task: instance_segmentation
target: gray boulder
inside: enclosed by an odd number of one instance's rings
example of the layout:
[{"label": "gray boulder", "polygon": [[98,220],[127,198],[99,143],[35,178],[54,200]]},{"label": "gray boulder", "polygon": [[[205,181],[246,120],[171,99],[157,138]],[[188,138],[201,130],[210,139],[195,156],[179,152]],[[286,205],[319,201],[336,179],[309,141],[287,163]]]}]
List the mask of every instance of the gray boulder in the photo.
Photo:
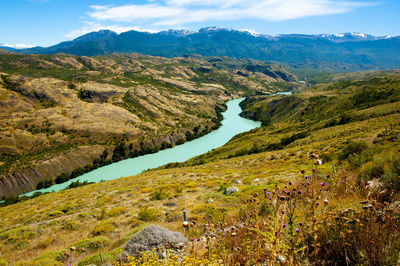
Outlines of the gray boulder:
[{"label": "gray boulder", "polygon": [[225,190],[223,194],[226,195],[230,195],[239,191],[239,189],[235,187],[230,187],[226,189]]},{"label": "gray boulder", "polygon": [[133,236],[127,243],[124,250],[124,254],[126,255],[138,257],[140,254],[140,252],[151,251],[158,248],[164,249],[177,250],[182,249],[188,240],[184,236],[178,232],[174,232],[154,225],[150,225],[145,228]]}]

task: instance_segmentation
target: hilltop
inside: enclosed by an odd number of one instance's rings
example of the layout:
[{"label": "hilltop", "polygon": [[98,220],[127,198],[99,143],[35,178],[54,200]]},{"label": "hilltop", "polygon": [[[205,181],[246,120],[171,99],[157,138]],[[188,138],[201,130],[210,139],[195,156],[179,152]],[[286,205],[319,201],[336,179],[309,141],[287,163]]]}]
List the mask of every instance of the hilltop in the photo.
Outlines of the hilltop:
[{"label": "hilltop", "polygon": [[[356,264],[394,265],[398,263],[400,227],[399,223],[400,159],[399,152],[400,114],[400,76],[398,72],[360,75],[349,80],[319,84],[290,95],[269,96],[261,95],[249,97],[242,105],[244,116],[259,119],[263,122],[263,127],[238,135],[222,147],[181,164],[172,164],[134,176],[52,193],[0,209],[2,227],[0,233],[0,256],[15,265],[58,264],[70,263],[79,265],[100,264],[100,252],[105,262],[113,262],[131,235],[151,222],[181,232],[190,239],[190,250],[184,255],[194,260],[227,264],[244,263],[333,265]],[[192,226],[185,230],[182,226],[182,210],[187,210]],[[239,191],[230,195],[223,195],[224,189],[235,185]]]}]

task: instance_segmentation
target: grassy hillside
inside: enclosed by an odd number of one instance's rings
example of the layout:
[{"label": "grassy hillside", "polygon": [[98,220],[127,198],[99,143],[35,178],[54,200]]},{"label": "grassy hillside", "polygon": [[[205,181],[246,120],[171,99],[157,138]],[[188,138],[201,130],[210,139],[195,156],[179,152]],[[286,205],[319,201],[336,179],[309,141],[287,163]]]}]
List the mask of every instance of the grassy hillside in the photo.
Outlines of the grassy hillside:
[{"label": "grassy hillside", "polygon": [[[16,265],[58,264],[69,263],[83,265],[100,262],[99,252],[107,262],[112,262],[129,237],[146,224],[153,223],[184,233],[190,240],[190,248],[184,256],[193,264],[197,262],[232,265],[236,263],[249,264],[286,264],[341,265],[345,264],[394,265],[398,263],[400,231],[399,217],[400,167],[399,143],[400,123],[400,75],[388,74],[357,80],[319,85],[289,96],[251,97],[243,105],[246,116],[260,118],[265,126],[237,136],[225,146],[181,164],[174,164],[138,175],[44,195],[31,200],[1,208],[0,257]],[[187,210],[192,225],[186,231],[182,226],[181,212]],[[224,189],[235,185],[240,191],[228,196],[223,194]],[[268,194],[264,197],[264,188]]]},{"label": "grassy hillside", "polygon": [[[96,57],[85,57],[62,55],[33,55],[1,54],[0,59],[0,194],[0,198],[33,190],[37,187],[48,186],[55,181],[60,182],[107,163],[156,151],[187,141],[205,134],[219,126],[224,101],[243,95],[258,94],[266,94],[299,86],[295,77],[276,65],[268,65],[249,60],[234,60],[226,58],[212,58],[208,61],[191,58],[178,58],[172,59],[135,55],[115,55]],[[248,66],[259,68],[247,70]]]}]

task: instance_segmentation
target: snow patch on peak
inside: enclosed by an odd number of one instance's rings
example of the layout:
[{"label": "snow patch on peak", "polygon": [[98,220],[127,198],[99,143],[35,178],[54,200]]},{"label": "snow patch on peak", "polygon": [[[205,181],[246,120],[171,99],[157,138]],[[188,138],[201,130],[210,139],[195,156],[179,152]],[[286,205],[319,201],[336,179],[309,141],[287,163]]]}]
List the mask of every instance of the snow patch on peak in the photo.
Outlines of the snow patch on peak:
[{"label": "snow patch on peak", "polygon": [[362,33],[351,32],[350,34],[353,36],[355,36],[363,38],[367,38],[367,35]]},{"label": "snow patch on peak", "polygon": [[250,35],[254,36],[255,37],[259,37],[263,35],[253,30],[247,29],[237,29],[237,31],[247,33]]},{"label": "snow patch on peak", "polygon": [[169,35],[182,37],[190,35],[196,33],[194,32],[189,30],[181,29],[175,30],[177,29],[170,29],[166,31],[162,31],[158,33],[163,34]]},{"label": "snow patch on peak", "polygon": [[213,26],[214,27],[206,27],[199,30],[199,32],[211,32],[220,31],[221,29],[217,27]]},{"label": "snow patch on peak", "polygon": [[333,35],[336,37],[341,38],[342,38],[346,35],[342,33],[338,33]]}]

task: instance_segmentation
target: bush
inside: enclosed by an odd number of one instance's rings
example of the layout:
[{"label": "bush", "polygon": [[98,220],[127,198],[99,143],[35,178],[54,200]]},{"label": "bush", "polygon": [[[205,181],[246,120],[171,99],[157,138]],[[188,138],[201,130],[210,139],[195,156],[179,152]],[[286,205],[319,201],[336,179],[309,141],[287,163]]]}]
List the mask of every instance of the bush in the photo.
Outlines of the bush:
[{"label": "bush", "polygon": [[169,197],[169,194],[166,193],[164,189],[159,189],[155,191],[154,191],[151,196],[151,200],[163,200]]},{"label": "bush", "polygon": [[[376,205],[373,209],[355,210],[351,210],[345,215],[338,213],[330,213],[319,226],[319,230],[316,231],[316,236],[310,236],[309,242],[313,241],[312,238],[317,239],[317,245],[318,247],[316,260],[313,262],[317,265],[325,264],[340,265],[395,265],[398,259],[400,240],[399,222],[395,216],[391,211],[385,209],[385,205]],[[383,215],[385,222],[381,221]]]},{"label": "bush", "polygon": [[185,143],[186,142],[184,138],[182,138],[178,139],[175,143],[175,145],[180,145]]},{"label": "bush", "polygon": [[36,248],[41,249],[45,249],[49,246],[54,242],[54,239],[52,238],[46,238],[42,240],[37,244]]},{"label": "bush", "polygon": [[51,217],[59,217],[65,214],[61,211],[52,211],[54,212],[50,212],[48,216]]},{"label": "bush", "polygon": [[78,187],[85,186],[89,184],[93,184],[95,182],[82,181],[82,182],[78,180],[76,181],[75,181],[71,183],[70,184],[66,189],[76,188]]},{"label": "bush", "polygon": [[359,142],[349,141],[348,144],[347,144],[339,155],[339,160],[342,161],[347,159],[351,156],[350,155],[356,156],[360,154],[369,148],[367,144],[364,142]]},{"label": "bush", "polygon": [[127,212],[127,209],[124,207],[114,207],[116,208],[112,208],[109,212],[108,210],[107,216],[110,217],[116,217]]},{"label": "bush", "polygon": [[77,250],[81,250],[82,248],[88,251],[96,251],[105,247],[107,247],[110,243],[111,242],[110,239],[104,236],[101,236],[93,238],[80,240],[71,245],[72,246],[74,246]]},{"label": "bush", "polygon": [[[102,262],[101,261],[99,254],[94,254],[92,255],[87,257],[81,260],[78,264],[78,266],[95,265],[101,265]],[[105,263],[105,264],[114,262],[119,253],[119,249],[116,249],[103,254],[102,253],[103,263]]]},{"label": "bush", "polygon": [[72,220],[67,222],[62,226],[62,228],[63,230],[74,231],[77,229],[78,229],[78,223],[76,221]]},{"label": "bush", "polygon": [[111,221],[109,221],[105,220],[107,221],[102,221],[97,224],[92,230],[91,233],[93,236],[97,236],[101,235],[106,234],[114,230],[115,226]]},{"label": "bush", "polygon": [[63,173],[59,175],[58,175],[55,180],[56,185],[57,184],[60,184],[65,182],[69,180],[70,179],[70,175],[67,173]]},{"label": "bush", "polygon": [[325,152],[325,153],[320,154],[320,158],[322,161],[322,162],[326,163],[324,162],[329,162],[333,160],[334,156],[330,153]]},{"label": "bush", "polygon": [[379,160],[375,160],[372,162],[370,162],[366,164],[362,167],[359,175],[360,179],[366,181],[374,179],[372,178],[376,178],[380,179],[384,174],[385,168],[384,170],[384,165],[383,161]]},{"label": "bush", "polygon": [[20,241],[21,240],[31,240],[37,237],[37,233],[32,230],[31,228],[27,227],[22,227],[20,228],[15,229],[5,232],[4,234],[0,235],[0,240],[5,240],[9,243],[16,243]]},{"label": "bush", "polygon": [[50,187],[55,184],[54,180],[50,179],[48,180],[43,180],[38,183],[36,189],[39,189],[46,188]]},{"label": "bush", "polygon": [[364,165],[361,170],[359,176],[359,180],[366,180],[364,181],[370,180],[374,178],[378,178],[382,183],[383,181],[384,186],[388,191],[393,192],[400,192],[400,155],[396,154],[389,154],[387,155],[382,155],[376,156],[374,160]]},{"label": "bush", "polygon": [[153,208],[145,207],[146,208],[142,208],[138,213],[138,220],[146,222],[154,221],[158,219],[160,215],[159,211],[158,210]]},{"label": "bush", "polygon": [[285,137],[281,139],[281,145],[286,146],[295,141],[299,139],[305,138],[310,134],[307,132],[302,132],[294,134],[289,137]]},{"label": "bush", "polygon": [[400,192],[400,155],[396,154],[396,155],[389,157],[389,158],[387,162],[387,168],[385,169],[385,173],[383,177],[383,180],[385,187],[390,191]]},{"label": "bush", "polygon": [[[59,262],[66,262],[68,259],[67,255],[65,255],[66,250],[58,250],[56,251],[50,251],[43,253],[34,259],[35,265],[40,264],[37,262],[44,261],[53,261],[55,264],[52,265],[63,265],[63,264]],[[50,264],[46,264],[44,265],[48,265]]]}]

